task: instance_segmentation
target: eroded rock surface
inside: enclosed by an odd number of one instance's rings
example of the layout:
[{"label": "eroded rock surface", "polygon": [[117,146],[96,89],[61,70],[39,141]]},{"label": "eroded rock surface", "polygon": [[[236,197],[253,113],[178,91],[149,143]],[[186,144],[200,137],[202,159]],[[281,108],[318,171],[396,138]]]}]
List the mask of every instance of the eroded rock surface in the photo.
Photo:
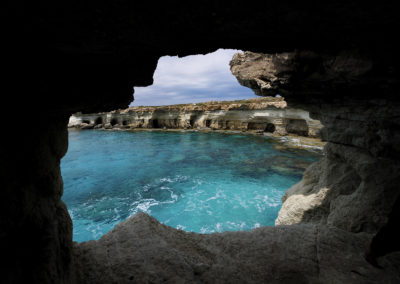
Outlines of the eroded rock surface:
[{"label": "eroded rock surface", "polygon": [[395,283],[400,280],[400,275],[397,270],[400,262],[400,254],[393,254],[384,258],[381,262],[385,269],[372,269],[363,257],[363,248],[368,243],[370,235],[364,233],[354,234],[335,228],[322,225],[300,225],[258,228],[250,232],[228,232],[202,235],[174,229],[161,224],[153,218],[143,213],[139,213],[119,224],[110,232],[97,241],[90,241],[75,246],[74,250],[79,279],[85,283],[107,283],[158,283],[162,282],[175,283],[347,283]]},{"label": "eroded rock surface", "polygon": [[[305,174],[302,181],[287,191],[283,198],[284,203],[275,224],[290,224],[302,222],[319,222],[330,224],[346,230],[357,232],[361,231],[376,232],[388,221],[387,217],[399,195],[398,189],[400,166],[397,156],[399,152],[396,145],[390,146],[388,141],[400,141],[396,129],[400,123],[398,119],[399,111],[388,107],[386,111],[381,113],[382,117],[376,117],[377,113],[362,111],[356,118],[347,116],[347,112],[336,108],[336,118],[332,116],[334,110],[321,115],[321,119],[325,124],[327,129],[322,134],[325,139],[329,141],[325,147],[325,155],[323,159],[308,169]],[[341,124],[342,128],[333,127],[333,120],[337,120],[335,125]],[[387,124],[381,120],[390,120]],[[357,110],[356,105],[352,110]]]},{"label": "eroded rock surface", "polygon": [[271,54],[256,53],[247,51],[235,54],[230,63],[232,73],[242,85],[250,88],[259,96],[273,96],[277,94],[283,95],[290,102],[289,107],[294,107],[294,104],[311,105],[318,106],[318,102],[330,103],[342,100],[346,100],[349,95],[354,99],[365,99],[375,93],[377,98],[393,95],[386,86],[393,85],[398,85],[400,81],[393,77],[396,63],[396,57],[383,70],[378,59],[369,54],[365,54],[356,49],[347,49],[335,54],[305,50]]},{"label": "eroded rock surface", "polygon": [[[311,116],[321,121],[323,125],[322,138],[328,142],[325,148],[325,156],[319,161],[306,170],[302,181],[287,191],[283,197],[283,204],[275,225],[302,223],[319,223],[331,225],[351,232],[368,232],[375,233],[388,222],[387,217],[400,193],[397,188],[400,178],[399,148],[400,136],[398,130],[400,126],[400,105],[386,99],[372,98],[360,101],[356,98],[349,99],[340,94],[335,98],[325,99],[318,94],[326,95],[343,88],[347,81],[348,91],[361,85],[365,88],[369,84],[365,83],[371,73],[377,72],[376,67],[371,61],[362,58],[355,52],[344,53],[334,56],[324,56],[307,53],[310,60],[305,60],[305,53],[299,53],[267,55],[246,52],[235,54],[231,62],[231,70],[240,83],[251,88],[259,95],[266,95],[272,92],[286,93],[290,101],[302,104],[301,99],[313,93],[316,100],[325,100],[325,104],[308,106],[303,102],[305,108],[311,111]],[[319,64],[313,64],[315,57],[319,58]],[[325,84],[330,85],[332,90],[328,91]],[[372,92],[365,92],[364,96],[369,96]],[[298,80],[299,76],[303,76],[303,81]],[[299,70],[308,70],[300,73]]]},{"label": "eroded rock surface", "polygon": [[261,98],[238,101],[226,101],[151,107],[131,107],[127,109],[114,111],[107,113],[83,114],[75,114],[71,116],[69,123],[69,127],[78,127],[82,129],[103,128],[180,128],[195,128],[199,127],[217,129],[242,130],[258,130],[262,132],[268,132],[280,135],[294,134],[304,136],[315,137],[319,137],[322,126],[320,122],[309,117],[309,113],[300,109],[288,108],[286,102],[281,98],[270,98]]}]

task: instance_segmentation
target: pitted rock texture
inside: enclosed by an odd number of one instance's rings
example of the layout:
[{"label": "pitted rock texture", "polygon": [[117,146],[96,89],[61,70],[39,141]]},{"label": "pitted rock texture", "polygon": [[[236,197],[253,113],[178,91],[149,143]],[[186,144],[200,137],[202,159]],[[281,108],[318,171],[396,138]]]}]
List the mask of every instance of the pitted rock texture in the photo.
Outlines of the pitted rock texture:
[{"label": "pitted rock texture", "polygon": [[371,269],[369,264],[363,259],[363,249],[370,239],[368,234],[355,234],[331,227],[320,225],[299,225],[274,227],[265,227],[246,232],[231,232],[208,234],[187,233],[161,224],[153,218],[144,213],[139,213],[121,223],[98,241],[85,242],[75,246],[74,251],[79,280],[83,283],[105,283],[159,283],[163,282],[174,283],[375,283],[395,283],[400,280],[400,273],[397,269],[400,262],[400,253],[390,255],[381,260],[384,269]]},{"label": "pitted rock texture", "polygon": [[236,53],[233,57],[230,63],[232,73],[238,80],[241,85],[248,87],[254,91],[258,96],[276,96],[278,88],[282,94],[287,93],[282,88],[290,83],[291,75],[294,71],[295,65],[295,53],[269,54],[262,54],[247,51],[243,53]]},{"label": "pitted rock texture", "polygon": [[137,128],[195,128],[199,127],[204,128],[238,130],[254,130],[273,133],[277,135],[282,135],[293,134],[312,137],[319,137],[322,126],[318,120],[314,120],[310,118],[308,112],[299,109],[287,108],[286,102],[281,98],[276,98],[270,97],[236,101],[224,101],[152,107],[132,107],[127,109],[114,111],[108,113],[82,114],[75,114],[70,117],[69,127],[76,127],[84,129],[103,128],[128,128],[132,129]]},{"label": "pitted rock texture", "polygon": [[[387,223],[387,217],[400,193],[397,187],[400,181],[400,150],[399,146],[400,142],[400,104],[379,98],[361,101],[357,98],[349,99],[339,95],[335,98],[327,99],[327,103],[304,107],[310,111],[312,117],[320,120],[324,126],[321,133],[323,139],[328,142],[325,148],[325,157],[307,170],[302,181],[287,191],[282,199],[283,204],[275,225],[302,223],[319,223],[331,225],[353,232],[368,232],[375,233]],[[291,100],[299,101],[295,94],[300,96],[313,94],[320,100],[319,93],[326,94],[339,90],[347,84],[349,90],[361,84],[366,87],[365,80],[374,72],[372,62],[360,59],[357,54],[347,53],[338,55],[334,58],[321,57],[319,61],[325,68],[313,63],[314,55],[307,61],[302,53],[268,55],[247,52],[235,54],[231,62],[231,70],[240,83],[253,89],[256,94],[263,95],[273,92],[285,92]],[[325,84],[331,85],[332,91],[325,90]],[[303,81],[298,80],[299,76],[303,76]],[[325,62],[331,60],[330,66]]]},{"label": "pitted rock texture", "polygon": [[[266,54],[250,52],[236,53],[230,62],[231,72],[243,86],[251,88],[259,96],[273,96],[277,94],[283,95],[290,102],[289,106],[296,104],[306,104],[329,103],[345,100],[350,96],[354,99],[381,98],[393,96],[388,86],[400,86],[400,79],[394,77],[396,66],[396,56],[383,70],[378,59],[354,49],[348,49],[336,54],[320,53],[305,50],[282,53]],[[370,95],[376,93],[375,97]]]},{"label": "pitted rock texture", "polygon": [[325,147],[325,155],[323,159],[306,170],[302,181],[294,186],[285,193],[282,200],[284,202],[275,225],[305,222],[319,222],[336,226],[343,229],[355,232],[365,231],[370,232],[376,232],[388,221],[387,217],[399,195],[398,185],[400,181],[400,169],[398,142],[391,146],[389,141],[400,141],[397,130],[400,124],[398,108],[389,107],[383,112],[378,109],[366,111],[365,109],[354,106],[353,113],[358,109],[359,113],[349,118],[347,111],[339,108],[321,115],[321,119],[325,126],[322,136],[328,141]]}]

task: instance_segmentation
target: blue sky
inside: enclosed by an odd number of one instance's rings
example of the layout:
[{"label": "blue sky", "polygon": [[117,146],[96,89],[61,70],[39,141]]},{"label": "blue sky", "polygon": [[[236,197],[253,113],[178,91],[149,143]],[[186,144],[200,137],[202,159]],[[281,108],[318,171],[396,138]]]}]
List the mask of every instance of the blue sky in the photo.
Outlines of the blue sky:
[{"label": "blue sky", "polygon": [[135,99],[130,106],[170,105],[176,104],[202,102],[214,100],[234,100],[252,98],[256,97],[250,89],[240,85],[230,71],[229,62],[234,54],[240,50],[226,50],[220,49],[215,52],[205,55],[193,55],[180,58],[176,57],[166,56],[160,58],[154,75],[154,82],[152,86],[144,87],[135,87]]}]

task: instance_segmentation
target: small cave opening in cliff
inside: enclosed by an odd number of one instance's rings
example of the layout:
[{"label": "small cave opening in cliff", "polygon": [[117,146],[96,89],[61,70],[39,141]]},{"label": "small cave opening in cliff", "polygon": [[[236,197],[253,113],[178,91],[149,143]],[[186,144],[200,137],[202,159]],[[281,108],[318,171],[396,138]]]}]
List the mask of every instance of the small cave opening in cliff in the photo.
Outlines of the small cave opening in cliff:
[{"label": "small cave opening in cliff", "polygon": [[211,120],[208,119],[207,121],[206,119],[205,126],[209,128],[211,125]]},{"label": "small cave opening in cliff", "polygon": [[95,125],[103,124],[103,120],[102,117],[97,117],[95,120]]},{"label": "small cave opening in cliff", "polygon": [[151,122],[153,128],[160,128],[159,122],[158,119],[153,119]]},{"label": "small cave opening in cliff", "polygon": [[123,120],[122,125],[125,126],[129,125],[129,121],[127,120]]},{"label": "small cave opening in cliff", "polygon": [[275,126],[273,123],[267,123],[267,124],[264,131],[267,132],[271,133],[275,132],[276,127]]},{"label": "small cave opening in cliff", "polygon": [[90,124],[90,120],[84,119],[83,118],[82,123],[89,124]]},{"label": "small cave opening in cliff", "polygon": [[195,125],[196,117],[191,117],[189,121],[190,128],[191,126],[193,128]]},{"label": "small cave opening in cliff", "polygon": [[113,117],[110,121],[110,123],[113,127],[114,126],[118,124],[118,119],[114,118]]}]

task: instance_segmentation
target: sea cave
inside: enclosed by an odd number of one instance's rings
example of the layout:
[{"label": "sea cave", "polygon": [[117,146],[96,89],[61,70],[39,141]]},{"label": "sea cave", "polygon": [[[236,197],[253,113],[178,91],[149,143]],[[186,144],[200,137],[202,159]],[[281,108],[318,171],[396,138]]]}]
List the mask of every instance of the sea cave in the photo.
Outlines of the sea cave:
[{"label": "sea cave", "polygon": [[[374,3],[341,1],[289,3],[278,1],[266,1],[256,6],[241,2],[169,3],[154,3],[93,1],[63,4],[44,1],[38,3],[24,3],[11,9],[9,14],[20,31],[9,30],[6,35],[15,47],[7,49],[7,87],[6,117],[13,117],[13,123],[7,123],[2,147],[1,238],[3,256],[6,261],[1,283],[195,283],[399,283],[400,258],[397,228],[399,220],[400,145],[399,54],[395,33],[400,19],[391,3]],[[132,100],[133,88],[150,86],[159,57],[166,55],[183,56],[213,52],[219,48],[230,48],[247,51],[231,59],[231,71],[239,83],[262,97],[282,95],[290,108],[307,110],[312,120],[319,120],[323,126],[319,134],[325,142],[324,156],[305,170],[301,180],[283,194],[282,207],[274,226],[212,234],[189,233],[166,226],[147,214],[139,213],[118,224],[100,239],[82,243],[73,243],[71,218],[63,201],[63,183],[60,161],[68,149],[68,125],[71,114],[93,114],[128,108]],[[198,117],[187,117],[187,127],[217,127]],[[302,133],[314,135],[311,128],[294,121],[288,125],[300,124]],[[229,120],[221,127],[238,128],[243,126]],[[292,131],[292,126],[279,128],[276,123],[274,131]],[[274,129],[263,124],[262,132]],[[27,117],[34,125],[27,126]]]}]

